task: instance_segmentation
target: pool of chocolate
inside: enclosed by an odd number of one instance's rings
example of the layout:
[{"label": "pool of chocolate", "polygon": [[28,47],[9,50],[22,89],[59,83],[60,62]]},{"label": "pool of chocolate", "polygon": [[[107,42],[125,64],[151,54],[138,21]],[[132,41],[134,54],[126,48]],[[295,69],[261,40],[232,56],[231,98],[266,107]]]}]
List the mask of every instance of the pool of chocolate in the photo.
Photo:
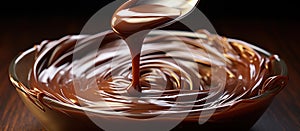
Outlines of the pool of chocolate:
[{"label": "pool of chocolate", "polygon": [[[140,76],[141,96],[133,96],[121,91],[128,87],[132,81],[130,52],[125,43],[114,32],[109,31],[90,36],[69,36],[53,41],[45,41],[34,47],[31,52],[32,61],[29,65],[27,85],[18,90],[25,102],[47,128],[52,130],[63,129],[95,129],[100,128],[89,119],[91,118],[110,117],[113,121],[144,120],[150,119],[154,121],[168,122],[178,119],[183,119],[173,130],[190,129],[249,129],[263,113],[277,93],[286,85],[287,77],[282,72],[283,64],[277,55],[272,55],[261,49],[241,41],[230,39],[202,31],[196,32],[168,31],[157,30],[150,33],[146,38],[143,45],[140,63]],[[203,124],[198,124],[201,119],[208,120]],[[89,111],[89,118],[85,113]],[[154,119],[163,114],[165,116]]]}]

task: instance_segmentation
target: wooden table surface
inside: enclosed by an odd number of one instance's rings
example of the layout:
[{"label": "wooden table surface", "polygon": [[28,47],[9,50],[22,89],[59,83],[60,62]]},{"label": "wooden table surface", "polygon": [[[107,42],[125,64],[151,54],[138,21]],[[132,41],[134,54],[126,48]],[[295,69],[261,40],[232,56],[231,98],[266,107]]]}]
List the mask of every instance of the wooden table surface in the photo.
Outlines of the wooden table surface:
[{"label": "wooden table surface", "polygon": [[[254,126],[251,130],[255,131],[280,130],[286,130],[290,131],[295,130],[300,130],[300,88],[298,85],[300,81],[300,28],[299,21],[295,20],[273,19],[268,19],[262,20],[256,19],[238,19],[234,20],[224,19],[219,20],[212,20],[216,29],[219,34],[253,43],[271,52],[278,54],[281,58],[285,60],[288,66],[290,80],[287,87],[278,94],[271,105],[258,122]],[[0,96],[0,130],[44,130],[42,126],[24,105],[8,78],[8,66],[13,57],[17,55],[18,53],[31,47],[36,43],[40,42],[44,39],[56,39],[68,34],[78,34],[87,19],[81,18],[70,18],[54,16],[50,16],[46,18],[32,17],[33,18],[23,17],[19,17],[17,18],[9,17],[1,19],[0,26]]]}]

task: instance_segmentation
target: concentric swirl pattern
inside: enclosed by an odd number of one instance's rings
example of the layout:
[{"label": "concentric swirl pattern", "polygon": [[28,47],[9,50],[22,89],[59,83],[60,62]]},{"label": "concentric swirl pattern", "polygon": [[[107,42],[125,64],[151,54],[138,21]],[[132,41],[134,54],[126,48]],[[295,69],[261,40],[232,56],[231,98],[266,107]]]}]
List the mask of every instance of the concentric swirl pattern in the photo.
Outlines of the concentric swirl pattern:
[{"label": "concentric swirl pattern", "polygon": [[240,43],[234,42],[229,42],[226,38],[210,34],[203,31],[195,33],[170,31],[155,31],[149,34],[144,42],[142,52],[140,64],[141,71],[140,76],[140,83],[142,88],[142,92],[140,96],[132,96],[126,93],[126,88],[131,84],[131,62],[129,50],[124,42],[111,31],[107,31],[93,36],[68,36],[55,41],[44,41],[40,45],[36,45],[36,56],[29,80],[33,89],[30,91],[38,96],[47,96],[53,99],[69,104],[87,108],[115,113],[122,115],[140,118],[152,117],[162,114],[171,114],[190,113],[189,117],[193,118],[202,111],[206,110],[215,109],[217,113],[243,99],[250,99],[261,94],[268,89],[268,84],[277,79],[272,73],[272,61],[276,61],[275,56],[269,57],[261,55],[251,48]]}]

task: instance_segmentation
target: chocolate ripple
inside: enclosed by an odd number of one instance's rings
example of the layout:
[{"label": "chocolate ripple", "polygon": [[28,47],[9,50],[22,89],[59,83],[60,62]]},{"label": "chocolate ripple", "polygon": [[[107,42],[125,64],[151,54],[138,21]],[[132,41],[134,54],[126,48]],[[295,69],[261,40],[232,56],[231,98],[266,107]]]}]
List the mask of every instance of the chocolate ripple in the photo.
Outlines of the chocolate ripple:
[{"label": "chocolate ripple", "polygon": [[[111,31],[107,31],[93,36],[67,36],[55,41],[44,41],[40,45],[36,45],[36,53],[35,62],[32,69],[29,81],[32,88],[31,92],[37,96],[46,96],[61,102],[77,106],[98,110],[112,112],[118,112],[119,115],[132,116],[140,118],[153,117],[162,114],[171,114],[190,113],[189,117],[193,118],[202,111],[213,109],[218,113],[240,101],[258,96],[270,89],[270,84],[281,78],[272,72],[272,62],[276,61],[275,56],[265,57],[246,45],[240,43],[229,41],[224,37],[207,33],[196,33],[202,37],[194,37],[182,35],[166,31],[156,31],[156,35],[151,34],[147,36],[144,42],[142,50],[140,66],[140,84],[142,91],[139,96],[132,96],[127,93],[126,89],[132,81],[130,52],[124,41]],[[220,83],[216,82],[213,84],[212,79],[213,75]],[[207,101],[212,98],[215,101]],[[221,71],[225,71],[224,75]]]}]

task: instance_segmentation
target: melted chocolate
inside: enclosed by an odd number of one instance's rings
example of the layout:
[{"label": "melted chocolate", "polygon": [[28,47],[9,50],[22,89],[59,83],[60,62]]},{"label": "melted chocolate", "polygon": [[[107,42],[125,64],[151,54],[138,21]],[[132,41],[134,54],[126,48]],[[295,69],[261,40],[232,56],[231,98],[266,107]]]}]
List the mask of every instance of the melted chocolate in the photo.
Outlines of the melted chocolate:
[{"label": "melted chocolate", "polygon": [[[37,46],[36,56],[29,80],[32,88],[31,93],[37,96],[46,96],[59,101],[72,105],[90,108],[96,110],[107,111],[113,115],[116,111],[124,116],[140,119],[144,119],[164,114],[174,115],[182,113],[190,113],[183,122],[198,121],[200,113],[205,110],[217,109],[209,121],[214,121],[239,112],[240,107],[235,107],[236,104],[245,100],[250,100],[272,89],[277,83],[281,86],[286,83],[286,78],[278,75],[272,71],[273,65],[272,63],[276,60],[274,56],[268,57],[260,54],[246,45],[235,42],[229,42],[226,38],[211,34],[207,34],[202,38],[195,38],[172,34],[168,34],[168,31],[159,35],[147,35],[150,30],[170,21],[180,15],[180,11],[166,7],[154,5],[144,5],[132,6],[131,0],[117,10],[113,19],[112,25],[115,32],[111,31],[105,32],[92,36],[68,36],[56,41],[46,41]],[[225,78],[219,78],[226,81],[224,90],[220,90],[219,85],[211,85],[212,73],[212,68],[218,68],[226,71]],[[124,91],[128,90],[132,87],[143,95],[137,97]],[[96,54],[91,53],[94,45],[102,39],[103,40]],[[73,53],[81,53],[81,57],[77,58],[73,58]],[[207,102],[211,97],[217,97],[215,101]],[[217,58],[211,61],[210,56]],[[132,40],[138,36],[139,40]],[[266,105],[260,104],[261,108]],[[118,37],[121,36],[124,40]]]},{"label": "melted chocolate", "polygon": [[[208,104],[217,109],[230,106],[243,99],[248,99],[264,93],[266,89],[271,88],[267,81],[277,80],[281,76],[273,76],[272,71],[272,62],[277,60],[273,57],[266,57],[261,55],[252,49],[244,45],[232,42],[228,44],[227,39],[213,35],[207,35],[207,39],[195,39],[186,37],[163,34],[161,36],[147,37],[144,43],[141,58],[141,64],[140,68],[141,72],[139,81],[141,84],[143,96],[139,98],[124,94],[121,90],[127,89],[132,80],[131,66],[127,65],[131,63],[130,53],[124,41],[120,40],[112,31],[106,34],[103,33],[95,36],[88,36],[80,38],[69,36],[61,39],[57,41],[47,42],[37,46],[36,59],[29,82],[33,87],[32,92],[46,94],[47,96],[65,103],[94,108],[104,111],[103,100],[110,105],[113,110],[117,110],[134,116],[138,115],[143,116],[147,111],[147,115],[153,116],[157,115],[174,106],[178,107],[176,112],[186,111],[189,106],[195,106],[188,112],[196,112],[202,110],[204,104]],[[222,68],[226,70],[226,80],[225,91],[221,92],[210,84],[211,71],[211,64],[219,65],[218,68]],[[87,51],[81,58],[77,60],[72,59],[72,54],[79,50],[73,50],[77,42],[79,44],[78,48],[87,49],[104,37],[104,39],[96,56],[92,55]],[[226,65],[221,64],[223,59],[211,61],[207,58],[208,54],[213,55],[219,55],[217,51],[224,48],[214,48],[208,51],[205,46],[216,47],[225,47],[226,52],[222,54],[226,59]],[[219,93],[222,93],[221,97],[217,99],[219,103],[205,103],[208,98]],[[177,98],[185,98],[184,101],[176,102]],[[185,46],[189,47],[189,53],[185,48],[181,48]],[[209,90],[216,92],[209,95]],[[199,83],[192,80],[200,80]],[[193,100],[194,96],[198,99]],[[96,84],[92,81],[96,80]]]}]

